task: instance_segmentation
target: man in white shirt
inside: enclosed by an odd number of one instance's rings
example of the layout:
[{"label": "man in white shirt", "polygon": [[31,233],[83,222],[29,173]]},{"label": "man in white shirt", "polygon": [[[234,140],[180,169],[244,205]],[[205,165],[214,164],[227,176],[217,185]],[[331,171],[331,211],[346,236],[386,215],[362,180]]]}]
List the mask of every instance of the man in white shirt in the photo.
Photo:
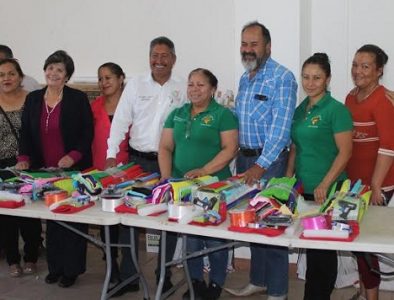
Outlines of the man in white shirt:
[{"label": "man in white shirt", "polygon": [[[145,171],[154,172],[159,172],[157,157],[158,147],[163,126],[168,115],[173,109],[182,105],[186,100],[186,81],[173,75],[172,70],[176,60],[175,48],[173,42],[166,37],[158,37],[150,42],[150,73],[132,78],[128,82],[123,92],[113,118],[108,143],[106,167],[112,167],[116,165],[115,157],[119,150],[119,146],[125,135],[129,130],[130,159],[140,165]],[[122,248],[122,260],[120,266],[120,279],[124,280],[136,273],[135,267],[130,260],[130,248]],[[168,253],[166,258],[167,262],[175,249],[177,237],[168,233],[167,238]],[[119,296],[127,292],[139,291],[138,281],[133,281],[114,295]],[[122,226],[120,230],[120,243],[130,243],[130,238],[128,227]],[[172,287],[170,280],[171,272],[167,272],[163,292]],[[136,249],[138,249],[138,239],[136,239]]]},{"label": "man in white shirt", "polygon": [[[40,84],[33,78],[32,77],[25,74],[23,79],[22,84],[23,89],[29,92],[33,91],[34,90],[40,89],[42,88]],[[0,45],[0,60],[8,58],[14,58],[12,50],[7,46],[5,45]]]},{"label": "man in white shirt", "polygon": [[116,155],[119,150],[119,146],[126,133],[130,130],[130,137],[129,144],[131,148],[131,155],[134,162],[137,158],[146,158],[142,163],[143,170],[154,172],[158,172],[159,168],[157,164],[157,153],[162,129],[166,118],[171,111],[185,102],[185,98],[186,82],[172,74],[172,69],[176,60],[175,50],[171,41],[167,38],[163,37],[155,38],[151,43],[150,52],[150,63],[151,73],[131,78],[128,82],[123,92],[116,110],[111,126],[110,136],[108,140],[107,163],[108,168],[116,165],[115,159]]}]

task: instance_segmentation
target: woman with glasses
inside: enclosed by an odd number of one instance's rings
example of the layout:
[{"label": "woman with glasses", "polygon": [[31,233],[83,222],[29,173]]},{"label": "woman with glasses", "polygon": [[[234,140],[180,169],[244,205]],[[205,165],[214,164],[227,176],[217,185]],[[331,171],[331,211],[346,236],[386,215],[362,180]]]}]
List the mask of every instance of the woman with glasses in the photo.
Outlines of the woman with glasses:
[{"label": "woman with glasses", "polygon": [[[236,155],[238,147],[238,122],[234,114],[228,109],[217,103],[214,97],[217,88],[218,80],[209,70],[199,68],[194,70],[189,74],[187,91],[187,95],[190,102],[175,110],[170,114],[165,123],[159,147],[158,159],[162,178],[194,178],[206,175],[217,176],[220,181],[231,176],[229,163]],[[211,269],[209,274],[210,280],[208,289],[203,278],[203,256],[187,260],[193,285],[194,292],[197,299],[205,298],[209,295],[211,299],[218,299],[225,281],[228,251],[225,249],[209,254]],[[187,242],[187,248],[190,253],[201,250],[205,247],[210,248],[220,245],[225,242],[219,239],[194,236],[189,236]],[[190,293],[188,290],[184,295],[183,299],[190,299]]]}]

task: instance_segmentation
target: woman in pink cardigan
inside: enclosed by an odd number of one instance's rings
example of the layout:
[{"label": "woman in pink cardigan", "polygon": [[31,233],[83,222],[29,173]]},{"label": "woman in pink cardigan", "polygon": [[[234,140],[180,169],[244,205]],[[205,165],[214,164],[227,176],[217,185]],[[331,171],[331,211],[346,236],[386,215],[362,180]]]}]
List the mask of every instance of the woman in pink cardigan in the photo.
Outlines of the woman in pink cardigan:
[{"label": "woman in pink cardigan", "polygon": [[[101,94],[101,96],[97,97],[91,104],[94,120],[94,139],[92,144],[93,162],[93,166],[98,169],[103,170],[105,166],[107,147],[107,141],[110,131],[111,122],[122,92],[124,84],[125,75],[121,67],[115,63],[109,62],[100,66],[98,70],[98,83]],[[126,135],[125,138],[121,144],[119,152],[116,158],[117,163],[128,163],[128,138]]]},{"label": "woman in pink cardigan", "polygon": [[[94,128],[94,139],[92,143],[92,150],[93,166],[100,170],[104,170],[105,166],[107,149],[107,142],[110,132],[111,122],[123,90],[125,75],[121,67],[115,63],[109,62],[100,66],[98,70],[98,83],[101,95],[94,100],[91,104],[93,114]],[[112,246],[111,251],[112,265],[111,282],[116,284],[119,280],[119,269],[117,261],[118,253],[118,248]],[[125,135],[125,138],[120,145],[120,149],[116,158],[116,162],[124,164],[128,162],[128,135]],[[119,229],[118,225],[110,226],[110,239],[111,243],[118,243],[119,235]],[[104,231],[100,230],[102,239],[104,239]]]}]

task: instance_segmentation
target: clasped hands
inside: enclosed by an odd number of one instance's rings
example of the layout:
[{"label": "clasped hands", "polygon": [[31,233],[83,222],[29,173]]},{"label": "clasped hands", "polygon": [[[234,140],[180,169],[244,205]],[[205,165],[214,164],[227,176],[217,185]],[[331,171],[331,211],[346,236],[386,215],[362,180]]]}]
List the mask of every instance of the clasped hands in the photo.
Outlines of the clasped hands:
[{"label": "clasped hands", "polygon": [[[64,169],[66,169],[72,167],[74,164],[74,160],[68,155],[64,155],[58,162],[58,167]],[[27,161],[20,161],[22,162],[18,162],[15,166],[15,169],[20,170],[26,170],[30,168],[30,163]]]}]

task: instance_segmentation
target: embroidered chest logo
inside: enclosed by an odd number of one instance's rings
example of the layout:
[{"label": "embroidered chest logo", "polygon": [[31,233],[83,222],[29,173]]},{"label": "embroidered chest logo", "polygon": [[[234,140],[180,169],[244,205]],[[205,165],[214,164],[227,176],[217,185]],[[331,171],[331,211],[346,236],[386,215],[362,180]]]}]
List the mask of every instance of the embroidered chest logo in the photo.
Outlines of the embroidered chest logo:
[{"label": "embroidered chest logo", "polygon": [[170,103],[168,104],[172,105],[175,104],[179,104],[181,100],[181,95],[179,90],[173,90],[169,96],[170,99]]},{"label": "embroidered chest logo", "polygon": [[208,115],[204,116],[201,120],[201,125],[207,126],[211,126],[214,120],[213,116],[211,115]]},{"label": "embroidered chest logo", "polygon": [[142,95],[138,96],[140,101],[149,101],[155,98],[153,97],[155,96],[149,95]]},{"label": "embroidered chest logo", "polygon": [[321,116],[315,116],[311,118],[311,124],[315,126],[316,125],[321,121]]}]

